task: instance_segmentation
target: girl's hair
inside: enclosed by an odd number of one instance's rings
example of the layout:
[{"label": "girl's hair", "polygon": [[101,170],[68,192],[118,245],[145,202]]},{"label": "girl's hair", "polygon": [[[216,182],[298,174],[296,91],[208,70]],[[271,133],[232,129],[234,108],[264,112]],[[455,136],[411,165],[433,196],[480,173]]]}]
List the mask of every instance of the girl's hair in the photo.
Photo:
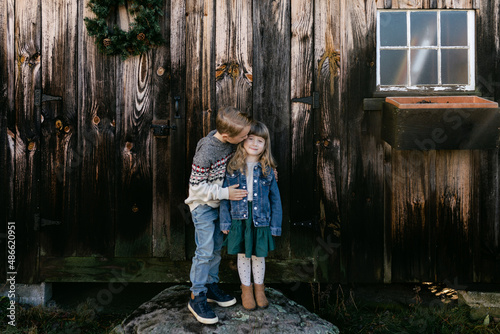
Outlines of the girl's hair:
[{"label": "girl's hair", "polygon": [[[277,166],[271,152],[271,146],[269,130],[264,123],[256,121],[251,122],[251,128],[248,136],[252,135],[260,137],[265,140],[264,149],[260,156],[259,161],[261,164],[264,175],[267,176],[269,171],[267,167],[274,168]],[[246,160],[247,154],[243,146],[245,141],[238,144],[235,154],[228,164],[228,172],[232,173],[237,170],[240,170],[244,174],[246,170]]]}]

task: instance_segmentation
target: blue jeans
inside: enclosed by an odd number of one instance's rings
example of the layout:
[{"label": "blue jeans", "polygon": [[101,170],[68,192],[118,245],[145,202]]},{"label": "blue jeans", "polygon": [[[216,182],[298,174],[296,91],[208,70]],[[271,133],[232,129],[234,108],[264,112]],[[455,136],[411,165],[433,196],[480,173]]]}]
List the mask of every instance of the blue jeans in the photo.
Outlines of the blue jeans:
[{"label": "blue jeans", "polygon": [[192,260],[192,265],[190,273],[190,278],[192,285],[191,290],[195,296],[202,292],[207,292],[206,284],[219,283],[219,267],[221,259],[221,251],[223,240],[223,234],[220,230],[219,217],[219,209],[211,207],[207,205],[200,205],[194,209],[191,213],[195,229],[195,235],[196,249],[195,254]]}]

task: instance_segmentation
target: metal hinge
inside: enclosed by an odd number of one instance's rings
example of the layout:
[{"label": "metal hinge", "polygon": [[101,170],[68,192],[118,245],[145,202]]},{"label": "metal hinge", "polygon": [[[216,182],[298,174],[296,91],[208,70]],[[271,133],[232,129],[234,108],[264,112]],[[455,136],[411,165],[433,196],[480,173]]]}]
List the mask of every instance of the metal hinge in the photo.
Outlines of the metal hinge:
[{"label": "metal hinge", "polygon": [[177,126],[174,124],[175,125],[170,125],[170,121],[167,121],[167,124],[151,124],[150,128],[153,129],[153,135],[156,137],[165,137],[170,135],[170,130],[177,130]]},{"label": "metal hinge", "polygon": [[319,92],[313,92],[311,96],[300,98],[295,98],[290,101],[292,102],[296,102],[303,103],[311,105],[313,109],[319,108],[320,105]]},{"label": "metal hinge", "polygon": [[49,101],[62,101],[63,98],[59,96],[53,96],[45,94],[42,94],[42,90],[40,89],[36,89],[34,93],[34,103],[37,107],[41,106],[41,103]]}]

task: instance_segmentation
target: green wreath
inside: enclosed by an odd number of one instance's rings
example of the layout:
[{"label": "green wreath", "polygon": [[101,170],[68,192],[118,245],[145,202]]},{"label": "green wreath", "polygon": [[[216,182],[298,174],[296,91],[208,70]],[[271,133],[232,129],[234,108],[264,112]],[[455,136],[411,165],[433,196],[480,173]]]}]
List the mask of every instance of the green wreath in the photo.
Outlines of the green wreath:
[{"label": "green wreath", "polygon": [[147,51],[150,47],[159,46],[165,42],[162,36],[158,19],[158,15],[163,16],[163,0],[129,0],[130,4],[129,12],[133,15],[135,19],[129,31],[125,32],[115,24],[111,30],[108,26],[107,21],[112,8],[116,9],[120,5],[125,5],[127,0],[89,0],[88,6],[96,16],[96,18],[84,18],[89,36],[95,36],[95,42],[98,48],[103,54],[110,55],[121,55],[122,59],[141,54]]}]

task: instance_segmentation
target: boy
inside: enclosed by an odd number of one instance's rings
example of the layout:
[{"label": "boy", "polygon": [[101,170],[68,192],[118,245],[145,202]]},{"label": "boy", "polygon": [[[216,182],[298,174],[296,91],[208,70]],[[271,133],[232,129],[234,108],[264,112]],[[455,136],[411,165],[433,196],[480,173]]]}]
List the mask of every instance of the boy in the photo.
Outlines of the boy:
[{"label": "boy", "polygon": [[198,142],[193,161],[189,184],[189,196],[184,202],[189,205],[195,228],[195,234],[196,250],[192,262],[190,277],[192,283],[191,296],[188,307],[198,321],[204,324],[213,324],[218,322],[218,318],[206,302],[216,302],[219,306],[226,307],[236,304],[236,299],[226,294],[217,286],[223,236],[219,223],[219,207],[221,199],[240,200],[247,196],[247,191],[243,189],[237,189],[238,185],[222,188],[226,170],[227,163],[233,154],[234,146],[247,138],[250,128],[250,118],[245,114],[232,107],[225,107],[219,111],[216,120],[216,128]]}]

